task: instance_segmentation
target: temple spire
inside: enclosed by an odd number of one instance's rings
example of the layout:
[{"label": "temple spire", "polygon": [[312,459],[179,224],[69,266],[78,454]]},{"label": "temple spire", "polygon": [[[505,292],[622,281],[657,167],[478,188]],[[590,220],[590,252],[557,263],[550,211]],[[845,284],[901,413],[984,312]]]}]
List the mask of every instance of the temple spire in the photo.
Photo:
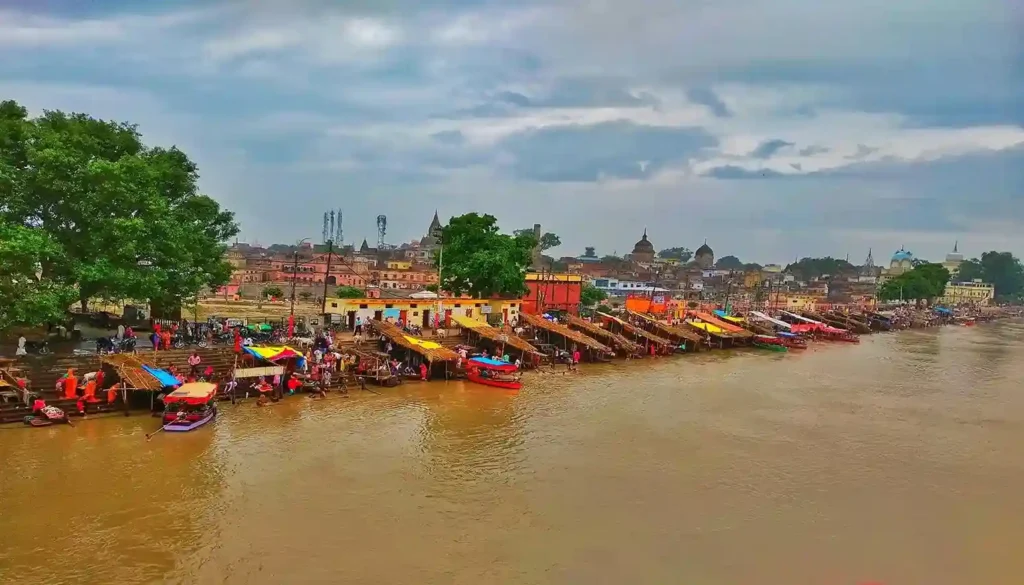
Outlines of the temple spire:
[{"label": "temple spire", "polygon": [[953,251],[953,253],[958,253],[958,239],[955,243]]}]

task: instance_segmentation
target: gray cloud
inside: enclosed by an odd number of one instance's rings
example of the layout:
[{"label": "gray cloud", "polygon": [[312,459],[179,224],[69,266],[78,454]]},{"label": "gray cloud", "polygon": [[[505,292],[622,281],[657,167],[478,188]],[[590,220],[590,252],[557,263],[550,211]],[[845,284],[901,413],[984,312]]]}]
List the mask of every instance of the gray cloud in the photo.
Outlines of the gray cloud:
[{"label": "gray cloud", "polygon": [[789,146],[793,146],[794,143],[779,139],[775,139],[763,142],[755,149],[750,154],[751,157],[762,159],[771,158],[775,153],[784,148]]},{"label": "gray cloud", "polygon": [[707,88],[689,88],[686,94],[688,99],[695,103],[709,107],[716,116],[724,118],[730,117],[731,113],[725,103],[711,90]]}]

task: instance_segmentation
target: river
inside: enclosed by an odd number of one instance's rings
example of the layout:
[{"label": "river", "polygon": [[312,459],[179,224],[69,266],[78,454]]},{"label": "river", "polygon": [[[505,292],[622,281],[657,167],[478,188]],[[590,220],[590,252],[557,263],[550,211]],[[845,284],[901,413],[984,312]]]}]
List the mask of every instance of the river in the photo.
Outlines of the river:
[{"label": "river", "polygon": [[859,346],[820,344],[803,353],[720,352],[584,367],[581,374],[535,374],[517,396],[463,383],[431,383],[320,401],[293,399],[268,408],[225,404],[217,422],[193,433],[144,438],[157,421],[143,417],[86,420],[71,428],[0,428],[0,583],[33,584],[253,583],[440,584],[851,584],[875,581],[891,584],[1018,584],[1024,574],[1024,390],[1024,324],[1006,323],[869,336]]}]

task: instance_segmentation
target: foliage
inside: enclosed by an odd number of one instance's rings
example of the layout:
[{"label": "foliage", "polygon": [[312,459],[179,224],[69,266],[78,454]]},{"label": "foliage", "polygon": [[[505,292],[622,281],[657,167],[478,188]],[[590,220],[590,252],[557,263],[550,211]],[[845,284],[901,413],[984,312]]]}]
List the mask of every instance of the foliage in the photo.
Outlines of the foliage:
[{"label": "foliage", "polygon": [[596,252],[596,248],[592,246],[587,246],[582,256],[583,258],[587,258],[596,259],[597,257]]},{"label": "foliage", "polygon": [[364,290],[353,286],[342,286],[336,289],[335,294],[336,298],[345,298],[349,299],[358,298],[366,297]]},{"label": "foliage", "polygon": [[42,230],[17,225],[0,220],[0,332],[15,326],[33,327],[63,321],[68,307],[77,297],[77,292],[73,287],[44,276],[37,276],[43,266],[61,261],[63,249]]},{"label": "foliage", "polygon": [[432,292],[437,293],[439,292],[439,288],[437,284],[430,284],[425,287],[425,290]]},{"label": "foliage", "polygon": [[699,307],[700,305],[698,302],[694,301],[689,301],[686,306],[690,309],[695,309]]},{"label": "foliage", "polygon": [[753,272],[762,270],[763,266],[757,263],[747,263],[742,266],[744,271]]},{"label": "foliage", "polygon": [[684,263],[689,261],[693,256],[693,252],[689,249],[685,247],[673,247],[662,250],[658,253],[658,257],[665,259],[674,259]]},{"label": "foliage", "polygon": [[982,254],[981,259],[974,259],[963,262],[959,267],[958,276],[958,281],[969,282],[976,279],[994,285],[996,297],[1002,300],[1013,300],[1020,299],[1024,293],[1024,268],[1019,259],[1009,252],[988,251]]},{"label": "foliage", "polygon": [[9,101],[0,103],[0,216],[14,224],[41,229],[63,252],[57,261],[43,263],[43,275],[60,283],[77,286],[83,311],[92,296],[116,301],[128,298],[172,302],[196,295],[201,289],[226,284],[232,268],[224,260],[225,242],[239,231],[231,213],[197,191],[197,168],[181,150],[144,146],[135,125],[99,120],[86,115],[49,111],[32,120],[20,105]]},{"label": "foliage", "polygon": [[272,297],[277,298],[281,298],[285,295],[283,291],[280,287],[274,286],[269,286],[262,289],[262,296],[266,298]]},{"label": "foliage", "polygon": [[527,292],[524,274],[532,259],[532,250],[536,242],[532,234],[508,235],[499,233],[496,218],[490,215],[480,215],[475,212],[452,218],[442,230],[443,252],[443,264],[440,268],[442,288],[455,295],[468,293],[477,298],[486,298],[494,295],[517,296]]},{"label": "foliage", "polygon": [[606,305],[600,305],[596,307],[595,311],[599,313],[611,314],[613,310],[612,308]]},{"label": "foliage", "polygon": [[829,257],[819,258],[809,258],[805,257],[795,263],[786,266],[785,272],[792,274],[799,280],[808,281],[826,275],[848,274],[855,273],[858,269],[846,260]]},{"label": "foliage", "polygon": [[928,263],[919,266],[892,279],[885,283],[878,292],[878,298],[883,301],[904,300],[931,300],[942,295],[949,280],[949,271],[940,264]]},{"label": "foliage", "polygon": [[739,260],[736,256],[728,255],[719,259],[715,264],[716,268],[723,270],[741,270],[744,266],[743,262]]},{"label": "foliage", "polygon": [[593,286],[592,284],[587,283],[582,287],[581,292],[580,301],[583,306],[593,306],[608,298],[606,292]]},{"label": "foliage", "polygon": [[[545,251],[557,247],[561,245],[561,241],[558,235],[550,232],[546,232],[541,235],[539,244],[542,251]],[[513,233],[514,237],[529,237],[530,239],[534,239],[534,230],[532,229],[525,229],[515,230]]]},{"label": "foliage", "polygon": [[613,255],[606,255],[601,258],[601,262],[605,264],[614,265],[622,264],[625,260],[621,257]]},{"label": "foliage", "polygon": [[298,298],[299,296],[300,300],[308,302],[309,301],[313,298],[313,293],[312,293],[308,291],[303,291],[299,293],[298,294]]}]

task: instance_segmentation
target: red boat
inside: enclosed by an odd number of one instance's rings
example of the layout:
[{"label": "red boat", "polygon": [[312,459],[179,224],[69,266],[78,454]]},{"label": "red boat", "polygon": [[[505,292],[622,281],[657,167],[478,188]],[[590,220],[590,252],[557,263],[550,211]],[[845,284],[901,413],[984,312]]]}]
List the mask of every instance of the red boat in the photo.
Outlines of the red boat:
[{"label": "red boat", "polygon": [[807,341],[803,338],[790,333],[779,333],[778,337],[780,344],[790,349],[800,350],[807,349],[808,346]]},{"label": "red boat", "polygon": [[521,388],[520,376],[517,366],[500,360],[481,357],[475,357],[468,360],[466,368],[467,377],[470,381],[489,386],[512,390],[517,390]]}]

